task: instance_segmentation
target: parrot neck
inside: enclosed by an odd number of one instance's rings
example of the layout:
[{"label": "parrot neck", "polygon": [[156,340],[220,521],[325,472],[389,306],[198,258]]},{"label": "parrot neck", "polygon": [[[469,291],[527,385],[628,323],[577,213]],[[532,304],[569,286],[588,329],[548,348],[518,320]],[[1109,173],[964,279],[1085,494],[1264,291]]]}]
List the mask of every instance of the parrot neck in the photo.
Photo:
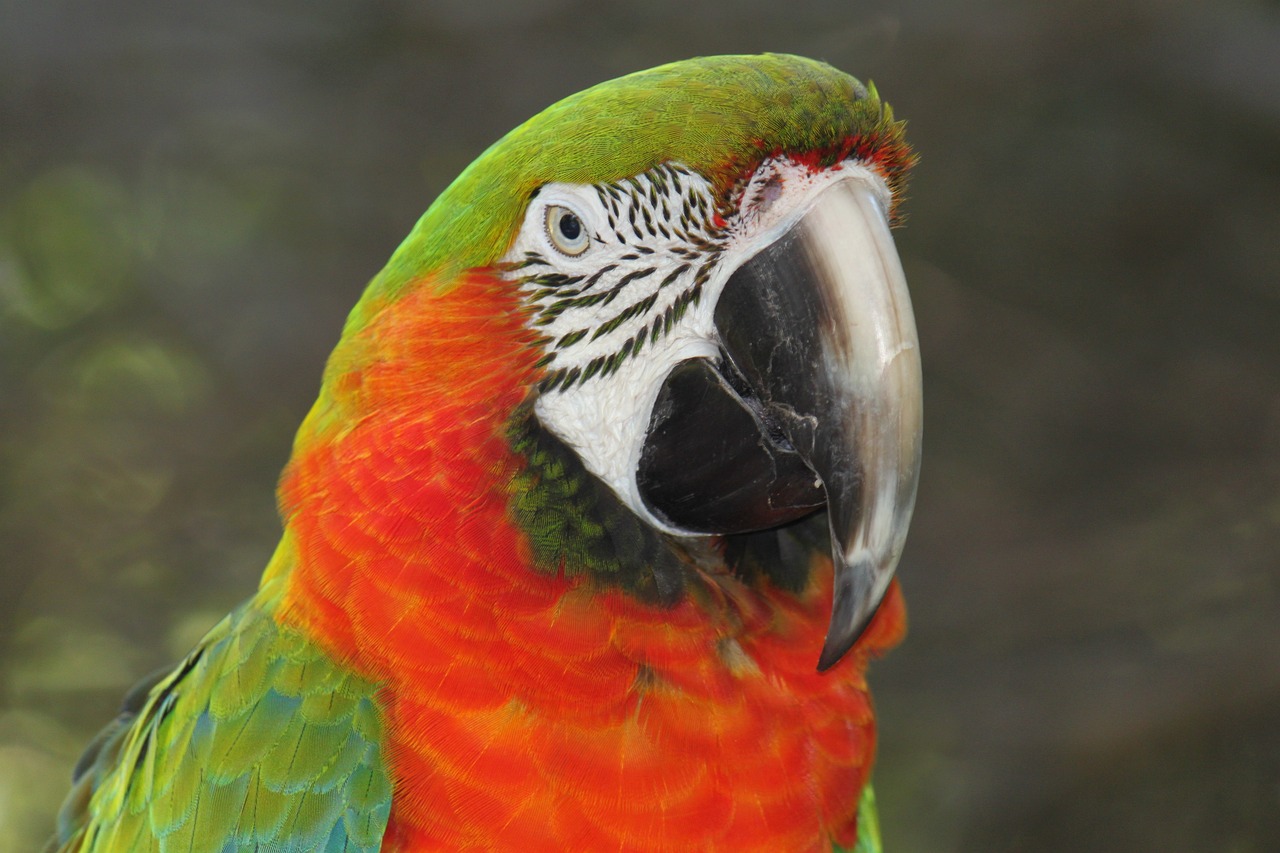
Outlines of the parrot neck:
[{"label": "parrot neck", "polygon": [[473,271],[445,289],[425,279],[393,298],[367,295],[357,307],[327,365],[319,398],[301,427],[278,493],[286,530],[280,556],[267,574],[288,574],[280,617],[307,629],[342,659],[373,676],[383,676],[407,645],[423,643],[421,617],[436,618],[434,600],[443,596],[468,603],[531,583],[555,584],[556,578],[532,578],[527,570],[528,547],[510,522],[505,494],[519,466],[504,433],[509,415],[519,407],[534,379],[537,351],[509,285],[493,276]]},{"label": "parrot neck", "polygon": [[267,576],[288,575],[283,612],[335,646],[334,651],[375,675],[391,663],[370,658],[402,641],[407,656],[426,636],[416,632],[423,614],[434,620],[441,596],[498,613],[512,596],[534,595],[550,603],[576,587],[619,587],[640,601],[670,606],[682,596],[693,570],[688,551],[708,547],[704,540],[679,541],[646,525],[562,443],[537,422],[531,402],[541,354],[508,282],[474,272],[442,294],[420,284],[386,305],[362,304],[327,367],[320,398],[300,430],[279,493],[287,533]]}]

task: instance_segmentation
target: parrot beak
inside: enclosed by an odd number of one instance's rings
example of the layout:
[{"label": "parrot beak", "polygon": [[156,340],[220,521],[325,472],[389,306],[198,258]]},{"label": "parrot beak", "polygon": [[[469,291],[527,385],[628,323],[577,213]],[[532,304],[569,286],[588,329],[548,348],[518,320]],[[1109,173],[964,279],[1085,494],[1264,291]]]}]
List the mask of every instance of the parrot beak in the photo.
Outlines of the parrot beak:
[{"label": "parrot beak", "polygon": [[863,181],[843,179],[819,191],[777,236],[740,264],[728,280],[713,313],[722,353],[718,364],[694,358],[674,369],[663,387],[653,413],[637,479],[642,496],[659,517],[684,530],[729,533],[776,526],[826,506],[834,564],[833,614],[817,668],[828,670],[853,646],[879,605],[899,560],[915,501],[921,456],[922,386],[918,341],[905,279],[879,198]]}]

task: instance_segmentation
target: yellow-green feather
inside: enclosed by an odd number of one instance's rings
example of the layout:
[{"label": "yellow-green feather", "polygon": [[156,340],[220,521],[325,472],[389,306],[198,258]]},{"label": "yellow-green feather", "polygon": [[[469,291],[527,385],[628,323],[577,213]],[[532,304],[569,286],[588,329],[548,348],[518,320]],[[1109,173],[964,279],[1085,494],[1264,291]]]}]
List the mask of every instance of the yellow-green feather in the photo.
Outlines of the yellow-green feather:
[{"label": "yellow-green feather", "polygon": [[[507,250],[518,221],[535,189],[548,182],[596,183],[634,176],[664,162],[679,162],[711,178],[760,157],[762,139],[795,151],[814,151],[838,144],[849,133],[876,134],[900,140],[904,129],[877,95],[852,77],[824,63],[796,56],[768,54],[759,56],[717,56],[682,61],[642,71],[594,86],[559,102],[514,129],[484,152],[437,198],[368,289],[366,297],[392,296],[402,287],[429,272],[440,286],[448,286],[459,271],[491,264]],[[357,306],[350,322],[362,326],[362,306]]]},{"label": "yellow-green feather", "polygon": [[87,773],[94,789],[86,807],[69,805],[55,850],[90,852],[137,851],[200,853],[265,850],[281,853],[312,851],[373,851],[379,848],[390,810],[391,788],[381,754],[382,730],[375,700],[376,686],[334,663],[319,647],[297,631],[282,627],[272,618],[280,581],[268,581],[253,600],[218,624],[175,672],[154,686],[131,727],[117,731]]},{"label": "yellow-green feather", "polygon": [[849,853],[882,853],[878,813],[873,785],[869,782],[863,788],[859,805],[858,818],[858,839],[856,845]]}]

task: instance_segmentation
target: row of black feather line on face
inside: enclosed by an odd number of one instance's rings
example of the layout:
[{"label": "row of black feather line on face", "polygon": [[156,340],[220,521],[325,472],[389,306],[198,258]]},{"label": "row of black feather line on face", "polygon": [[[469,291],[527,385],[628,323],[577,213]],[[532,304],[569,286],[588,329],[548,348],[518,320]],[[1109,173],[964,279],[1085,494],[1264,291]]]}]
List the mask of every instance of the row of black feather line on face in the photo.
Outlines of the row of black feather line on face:
[{"label": "row of black feather line on face", "polygon": [[[545,351],[537,366],[550,368],[538,386],[543,393],[559,391],[612,374],[630,357],[669,334],[691,306],[699,302],[703,288],[720,262],[727,235],[706,192],[692,184],[693,173],[676,164],[663,164],[633,179],[593,185],[606,215],[613,240],[594,237],[604,244],[629,248],[592,272],[573,275],[559,271],[553,260],[537,252],[528,252],[521,261],[508,265],[505,271],[523,288],[534,311],[533,328],[545,328],[567,313],[610,306],[631,284],[663,273],[651,292],[606,317],[555,337],[543,336],[535,342]],[[617,347],[582,364],[557,367],[578,343],[596,341],[646,314],[652,317]],[[569,209],[552,205],[546,223],[551,236],[578,243],[586,225]],[[677,286],[680,292],[659,307],[661,296]],[[587,246],[565,254],[584,255]]]}]

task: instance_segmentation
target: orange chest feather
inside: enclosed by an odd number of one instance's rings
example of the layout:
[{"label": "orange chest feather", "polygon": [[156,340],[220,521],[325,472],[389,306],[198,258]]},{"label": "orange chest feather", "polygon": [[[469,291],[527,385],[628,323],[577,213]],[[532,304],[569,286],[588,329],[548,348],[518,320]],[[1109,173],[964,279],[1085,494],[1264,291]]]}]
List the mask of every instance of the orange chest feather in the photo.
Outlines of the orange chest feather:
[{"label": "orange chest feather", "polygon": [[528,543],[509,515],[507,489],[521,465],[503,436],[503,423],[529,388],[533,357],[521,319],[512,312],[503,328],[494,327],[496,291],[483,281],[453,307],[434,299],[430,325],[416,324],[410,306],[369,332],[378,356],[336,377],[336,405],[374,413],[298,447],[281,489],[296,556],[285,611],[344,660],[385,683],[386,753],[396,785],[385,850],[733,849],[818,850],[853,841],[858,793],[869,772],[875,729],[862,672],[869,653],[893,643],[902,627],[901,602],[895,587],[858,649],[828,674],[814,671],[829,609],[829,565],[801,595],[748,587],[728,576],[709,577],[672,608],[643,603],[620,591],[535,568]]}]

